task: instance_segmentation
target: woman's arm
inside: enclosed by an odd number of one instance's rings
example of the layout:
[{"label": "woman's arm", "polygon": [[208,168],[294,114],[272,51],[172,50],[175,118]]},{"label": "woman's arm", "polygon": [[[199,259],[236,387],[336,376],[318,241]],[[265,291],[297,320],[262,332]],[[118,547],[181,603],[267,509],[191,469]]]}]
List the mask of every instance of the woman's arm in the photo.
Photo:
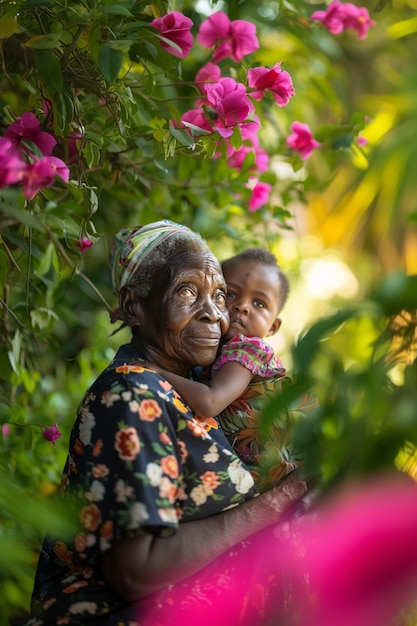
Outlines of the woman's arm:
[{"label": "woman's arm", "polygon": [[226,362],[207,385],[158,368],[158,372],[171,383],[184,399],[194,412],[204,417],[212,417],[217,415],[239,397],[246,388],[254,375],[244,366],[237,362]]},{"label": "woman's arm", "polygon": [[226,511],[207,518],[180,524],[176,534],[165,538],[160,538],[147,534],[136,538],[119,540],[109,551],[103,554],[101,563],[103,576],[107,583],[127,602],[134,602],[166,586],[180,581],[194,574],[239,542],[268,526],[278,522],[293,503],[303,497],[307,492],[307,485],[300,470],[294,470],[274,488],[253,499]]}]

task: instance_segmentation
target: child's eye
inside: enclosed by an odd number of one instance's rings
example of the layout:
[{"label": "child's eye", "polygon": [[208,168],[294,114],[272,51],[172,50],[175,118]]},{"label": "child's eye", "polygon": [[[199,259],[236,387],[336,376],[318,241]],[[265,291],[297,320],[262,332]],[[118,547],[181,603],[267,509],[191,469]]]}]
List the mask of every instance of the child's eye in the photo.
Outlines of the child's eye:
[{"label": "child's eye", "polygon": [[237,297],[235,293],[230,291],[226,291],[228,292],[226,294],[228,299],[235,299]]},{"label": "child's eye", "polygon": [[259,300],[255,300],[253,303],[255,307],[260,308],[264,308],[266,307],[265,303]]}]

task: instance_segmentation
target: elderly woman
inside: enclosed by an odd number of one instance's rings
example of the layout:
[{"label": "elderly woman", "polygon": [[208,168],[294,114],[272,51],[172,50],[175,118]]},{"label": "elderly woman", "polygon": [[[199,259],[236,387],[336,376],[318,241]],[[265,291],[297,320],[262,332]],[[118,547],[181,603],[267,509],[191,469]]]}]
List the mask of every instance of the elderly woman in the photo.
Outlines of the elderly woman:
[{"label": "elderly woman", "polygon": [[[74,525],[71,537],[47,537],[42,548],[37,571],[29,625],[90,624],[122,626],[180,623],[181,610],[196,617],[195,609],[211,602],[207,597],[202,601],[202,587],[216,587],[220,572],[229,587],[233,584],[232,546],[236,555],[255,533],[278,521],[291,504],[306,492],[305,482],[294,472],[279,486],[259,496],[249,471],[236,456],[215,420],[200,423],[172,386],[157,373],[142,366],[146,361],[183,376],[190,376],[194,368],[211,364],[216,356],[219,341],[228,324],[225,302],[226,287],[219,263],[200,236],[185,227],[166,220],[119,232],[112,257],[112,278],[120,300],[116,316],[132,329],[132,342],[119,348],[112,362],[85,393],[71,434],[69,452],[62,480],[61,498],[74,511]],[[235,618],[228,624],[238,624],[242,611],[236,607]]]}]

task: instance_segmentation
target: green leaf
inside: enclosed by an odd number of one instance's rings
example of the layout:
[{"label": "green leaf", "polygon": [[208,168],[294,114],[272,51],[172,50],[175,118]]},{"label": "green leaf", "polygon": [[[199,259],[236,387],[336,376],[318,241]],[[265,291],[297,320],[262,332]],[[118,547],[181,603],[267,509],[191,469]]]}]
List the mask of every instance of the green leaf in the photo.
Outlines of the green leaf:
[{"label": "green leaf", "polygon": [[106,80],[111,83],[116,79],[120,71],[122,63],[123,54],[118,50],[113,49],[110,44],[106,43],[101,47],[99,55],[98,64],[101,71]]},{"label": "green leaf", "polygon": [[40,77],[46,84],[51,94],[54,94],[63,90],[63,81],[60,64],[55,54],[50,50],[37,50],[35,54],[35,61]]},{"label": "green leaf", "polygon": [[53,103],[54,107],[54,128],[59,130],[61,134],[66,135],[69,130],[69,126],[74,116],[74,106],[72,98],[66,92],[57,93]]},{"label": "green leaf", "polygon": [[186,146],[192,149],[196,148],[195,147],[195,142],[193,138],[186,130],[182,129],[175,129],[170,122],[170,130],[171,134],[181,145]]},{"label": "green leaf", "polygon": [[0,39],[6,39],[10,37],[14,34],[18,32],[19,28],[18,23],[15,17],[10,14],[6,14],[0,18]]},{"label": "green leaf", "polygon": [[28,47],[40,50],[52,49],[61,47],[60,41],[62,37],[62,32],[55,32],[53,33],[49,33],[45,35],[36,36],[28,40],[25,44]]},{"label": "green leaf", "polygon": [[41,259],[39,263],[37,271],[38,275],[43,276],[47,274],[53,262],[54,256],[56,262],[56,253],[54,245],[51,243],[49,243],[45,253]]},{"label": "green leaf", "polygon": [[121,4],[114,4],[108,7],[101,7],[101,12],[109,14],[122,16],[127,17],[134,17],[132,13],[124,6]]}]

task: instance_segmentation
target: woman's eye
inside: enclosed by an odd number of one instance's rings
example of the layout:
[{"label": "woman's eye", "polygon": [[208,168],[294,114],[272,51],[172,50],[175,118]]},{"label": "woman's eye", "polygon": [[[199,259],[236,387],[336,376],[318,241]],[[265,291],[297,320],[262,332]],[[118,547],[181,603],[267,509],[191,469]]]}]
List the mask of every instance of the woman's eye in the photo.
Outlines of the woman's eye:
[{"label": "woman's eye", "polygon": [[221,291],[217,291],[219,292],[216,292],[215,299],[216,304],[224,305],[226,301],[226,296],[225,292]]},{"label": "woman's eye", "polygon": [[187,297],[192,297],[194,296],[194,292],[191,287],[187,286],[184,286],[179,289],[179,293],[183,296],[189,298]]}]

